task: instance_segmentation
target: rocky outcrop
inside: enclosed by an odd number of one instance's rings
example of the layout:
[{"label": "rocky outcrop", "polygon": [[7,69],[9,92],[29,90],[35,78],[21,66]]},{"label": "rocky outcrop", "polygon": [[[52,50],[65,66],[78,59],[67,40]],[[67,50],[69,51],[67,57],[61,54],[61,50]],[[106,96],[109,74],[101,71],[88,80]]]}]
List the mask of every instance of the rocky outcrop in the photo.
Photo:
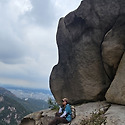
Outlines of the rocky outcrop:
[{"label": "rocky outcrop", "polygon": [[[106,112],[110,105],[108,103],[104,102],[94,102],[92,103],[88,103],[80,105],[75,107],[76,111],[76,118],[74,119],[73,120],[71,124],[74,125],[80,125],[80,124],[83,119],[87,119],[91,117],[91,113],[97,111],[99,111],[99,109],[104,110]],[[45,111],[41,111],[34,113],[33,113],[25,117],[22,121],[20,125],[48,125],[48,124],[52,119],[53,121],[54,115],[56,112],[57,111],[49,110],[43,110]],[[67,124],[61,124],[64,125],[69,125]]]},{"label": "rocky outcrop", "polygon": [[107,121],[106,125],[125,125],[125,106],[115,105],[111,105],[111,106],[105,114],[106,118],[107,116],[106,123]]},{"label": "rocky outcrop", "polygon": [[125,0],[83,0],[78,8],[74,11],[70,13],[63,18],[60,19],[58,27],[57,36],[57,42],[59,53],[59,61],[57,65],[53,69],[50,78],[50,87],[53,94],[57,102],[60,103],[62,98],[65,97],[69,98],[71,104],[81,103],[85,101],[93,101],[102,100],[105,98],[105,94],[115,76],[120,61],[124,52],[125,34],[124,26],[125,24]]},{"label": "rocky outcrop", "polygon": [[117,19],[115,24],[110,31],[106,34],[103,42],[102,43],[102,57],[104,65],[107,75],[111,81],[113,80],[115,75],[121,59],[125,49],[125,15],[122,15],[117,18],[119,19]]},{"label": "rocky outcrop", "polygon": [[111,85],[106,94],[106,98],[108,102],[117,103],[117,104],[121,104],[125,105],[125,54],[124,54],[119,65],[116,75]]},{"label": "rocky outcrop", "polygon": [[[106,118],[105,123],[106,121],[106,125],[125,125],[125,106],[115,105],[109,105],[108,103],[104,102],[90,102],[92,103],[88,103],[77,106],[75,106],[76,112],[76,118],[72,121],[71,125],[82,125],[81,122],[84,118],[84,120],[90,119],[93,112],[95,112],[93,113],[100,111],[98,110],[104,111],[103,117],[105,117]],[[41,111],[34,113],[33,113],[25,117],[22,121],[20,125],[48,125],[48,124],[54,117],[54,113],[55,115],[56,111],[50,110],[43,110],[45,111]],[[61,124],[64,125],[69,125],[67,124]],[[105,124],[100,124],[103,125]]]},{"label": "rocky outcrop", "polygon": [[48,125],[48,124],[54,117],[55,111],[49,110],[44,110],[46,111],[41,111],[30,114],[24,117],[21,122],[20,125]]}]

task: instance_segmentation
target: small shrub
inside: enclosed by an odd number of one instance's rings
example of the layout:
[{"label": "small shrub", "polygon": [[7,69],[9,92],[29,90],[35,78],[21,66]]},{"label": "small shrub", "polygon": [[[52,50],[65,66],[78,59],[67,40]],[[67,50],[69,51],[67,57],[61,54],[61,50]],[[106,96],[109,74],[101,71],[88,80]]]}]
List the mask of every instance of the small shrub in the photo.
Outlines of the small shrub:
[{"label": "small shrub", "polygon": [[104,123],[104,125],[106,125],[106,117],[104,115],[105,112],[100,110],[97,112],[93,112],[91,113],[91,117],[89,118],[83,119],[80,124],[81,125],[102,125],[100,124]]},{"label": "small shrub", "polygon": [[50,98],[49,97],[48,102],[49,108],[51,108],[51,110],[58,110],[59,108],[59,106],[56,102],[56,101]]}]

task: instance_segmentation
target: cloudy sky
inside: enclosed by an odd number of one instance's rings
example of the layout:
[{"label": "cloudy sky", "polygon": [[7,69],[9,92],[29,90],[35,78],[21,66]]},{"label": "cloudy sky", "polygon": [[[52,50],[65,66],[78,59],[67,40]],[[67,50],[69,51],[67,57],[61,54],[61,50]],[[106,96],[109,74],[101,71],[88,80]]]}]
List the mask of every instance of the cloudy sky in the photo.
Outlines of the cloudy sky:
[{"label": "cloudy sky", "polygon": [[58,55],[56,41],[56,34],[58,22],[59,18],[64,16],[78,7],[81,1],[82,0],[0,0],[0,16],[1,14],[0,23],[0,84],[9,85],[13,85],[25,87],[42,88],[49,89],[49,78],[52,68],[58,61]]}]

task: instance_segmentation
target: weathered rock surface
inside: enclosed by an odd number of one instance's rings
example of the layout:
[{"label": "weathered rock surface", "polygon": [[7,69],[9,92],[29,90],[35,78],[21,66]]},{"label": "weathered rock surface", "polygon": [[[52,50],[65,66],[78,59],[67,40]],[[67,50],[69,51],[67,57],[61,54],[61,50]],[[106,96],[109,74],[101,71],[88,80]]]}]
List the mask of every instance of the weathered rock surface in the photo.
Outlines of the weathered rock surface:
[{"label": "weathered rock surface", "polygon": [[124,54],[119,65],[116,75],[111,85],[106,94],[106,98],[108,102],[117,103],[117,104],[121,104],[125,105],[125,52]]},{"label": "weathered rock surface", "polygon": [[[81,120],[88,118],[92,117],[91,116],[91,113],[99,110],[100,109],[107,110],[109,108],[109,104],[105,102],[95,102],[91,103],[88,103],[80,105],[75,107],[76,111],[76,118],[72,121],[72,125],[80,125]],[[25,117],[22,121],[20,125],[48,125],[48,124],[54,117],[54,113],[55,115],[56,111],[48,110],[44,110],[46,111],[41,111],[34,113],[31,114]],[[68,124],[64,124],[62,125],[66,125]]]},{"label": "weathered rock surface", "polygon": [[104,65],[107,75],[111,81],[113,80],[120,61],[125,50],[125,15],[122,15],[118,17],[117,21],[116,21],[114,26],[112,28],[105,36],[104,40],[102,44],[102,57]]},{"label": "weathered rock surface", "polygon": [[[103,102],[90,102],[92,103],[88,103],[77,106],[75,106],[76,110],[76,118],[72,121],[71,125],[80,125],[80,122],[84,119],[89,119],[91,117],[91,113],[94,112],[98,112],[96,111],[103,110],[105,112],[104,115],[106,118],[106,125],[125,125],[125,106],[117,105],[110,105],[109,103]],[[54,113],[55,115],[56,111],[48,110],[43,110],[45,111],[41,111],[34,113],[33,113],[27,116],[23,119],[21,124],[19,125],[48,125],[48,124],[54,117]],[[69,125],[67,124],[61,124],[64,125]],[[104,125],[103,123],[102,125]]]},{"label": "weathered rock surface", "polygon": [[105,125],[125,125],[125,106],[116,105],[112,105],[105,114],[106,118],[107,116],[106,122],[107,120],[107,124]]},{"label": "weathered rock surface", "polygon": [[54,117],[55,111],[49,110],[44,110],[42,111],[36,112],[28,115],[24,117],[20,124],[21,125],[48,125],[48,124]]},{"label": "weathered rock surface", "polygon": [[125,16],[125,0],[83,0],[78,8],[74,11],[70,13],[65,17],[60,19],[57,34],[57,41],[59,53],[59,61],[57,65],[53,69],[50,78],[50,87],[55,98],[58,103],[60,103],[63,97],[67,97],[70,101],[70,103],[76,104],[77,103],[81,103],[85,101],[93,101],[102,100],[105,98],[105,94],[111,83],[114,77],[116,72],[124,50],[124,45],[125,41],[124,37],[125,31],[124,32]]}]

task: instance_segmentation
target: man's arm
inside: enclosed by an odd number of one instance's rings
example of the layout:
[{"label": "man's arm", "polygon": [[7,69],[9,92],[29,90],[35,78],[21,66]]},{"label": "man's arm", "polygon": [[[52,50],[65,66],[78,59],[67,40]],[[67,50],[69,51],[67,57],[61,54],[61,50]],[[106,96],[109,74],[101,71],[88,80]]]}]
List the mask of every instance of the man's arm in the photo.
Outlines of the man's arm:
[{"label": "man's arm", "polygon": [[67,113],[66,112],[65,110],[64,113],[59,117],[65,117]]},{"label": "man's arm", "polygon": [[60,107],[59,109],[59,113],[62,113],[62,108]]}]

